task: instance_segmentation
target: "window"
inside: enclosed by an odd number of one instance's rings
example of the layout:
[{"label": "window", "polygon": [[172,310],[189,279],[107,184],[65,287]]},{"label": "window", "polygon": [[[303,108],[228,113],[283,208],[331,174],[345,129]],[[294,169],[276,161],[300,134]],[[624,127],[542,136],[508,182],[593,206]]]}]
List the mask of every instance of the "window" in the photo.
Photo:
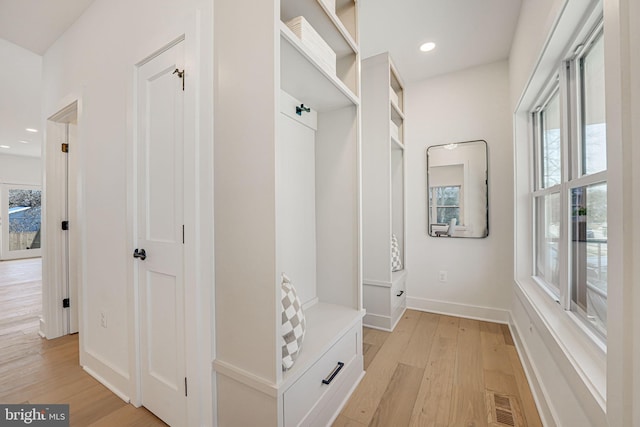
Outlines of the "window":
[{"label": "window", "polygon": [[607,309],[607,219],[606,132],[604,78],[604,48],[601,22],[586,39],[580,40],[572,51],[576,55],[560,64],[557,76],[543,93],[536,109],[532,113],[534,150],[535,178],[531,194],[534,211],[534,274],[538,282],[554,295],[564,308],[573,312],[602,337],[606,339]]},{"label": "window", "polygon": [[461,225],[460,210],[460,192],[461,186],[442,186],[438,187],[430,187],[429,202],[432,215],[436,218],[436,222],[442,224],[449,224],[451,220],[455,218],[457,223]]},{"label": "window", "polygon": [[561,183],[561,165],[560,114],[560,99],[558,91],[556,86],[553,94],[545,106],[540,113],[540,140],[541,178],[541,188],[548,188]]}]

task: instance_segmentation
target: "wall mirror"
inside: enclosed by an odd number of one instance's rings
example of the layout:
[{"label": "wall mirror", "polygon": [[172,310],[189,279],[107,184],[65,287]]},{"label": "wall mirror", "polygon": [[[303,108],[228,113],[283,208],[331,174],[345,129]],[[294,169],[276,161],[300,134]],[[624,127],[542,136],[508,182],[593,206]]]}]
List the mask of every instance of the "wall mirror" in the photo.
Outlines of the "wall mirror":
[{"label": "wall mirror", "polygon": [[483,238],[488,236],[489,229],[488,222],[488,194],[487,143],[483,140],[477,140],[432,146],[427,149],[427,193],[428,207],[427,222],[429,235],[435,237],[474,238]]}]

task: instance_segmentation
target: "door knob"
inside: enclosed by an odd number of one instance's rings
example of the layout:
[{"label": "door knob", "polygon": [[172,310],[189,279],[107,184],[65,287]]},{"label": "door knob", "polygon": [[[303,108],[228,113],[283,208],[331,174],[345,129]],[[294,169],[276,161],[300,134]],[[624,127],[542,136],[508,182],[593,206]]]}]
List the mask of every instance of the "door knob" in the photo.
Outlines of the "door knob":
[{"label": "door knob", "polygon": [[133,255],[134,258],[140,258],[141,260],[145,260],[146,258],[146,253],[145,249],[135,249]]}]

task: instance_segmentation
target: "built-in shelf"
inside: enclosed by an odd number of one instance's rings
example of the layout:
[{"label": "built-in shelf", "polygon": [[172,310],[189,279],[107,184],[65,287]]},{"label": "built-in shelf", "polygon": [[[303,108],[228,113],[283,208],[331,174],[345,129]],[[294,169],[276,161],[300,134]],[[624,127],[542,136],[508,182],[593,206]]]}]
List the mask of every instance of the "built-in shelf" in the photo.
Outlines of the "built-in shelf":
[{"label": "built-in shelf", "polygon": [[391,108],[391,119],[396,125],[400,126],[404,120],[405,118],[404,114],[400,108],[395,102],[391,101],[390,100]]},{"label": "built-in shelf", "polygon": [[405,147],[404,144],[399,141],[396,137],[392,135],[391,138],[392,143],[393,141],[393,148],[404,150]]},{"label": "built-in shelf", "polygon": [[321,112],[351,105],[359,105],[360,100],[337,76],[318,63],[301,41],[282,21],[280,26],[281,42],[281,88],[293,96],[304,101],[308,105]]},{"label": "built-in shelf", "polygon": [[[358,46],[350,32],[334,11],[330,10],[324,2],[320,0],[305,1],[295,0],[281,0],[281,21],[286,22],[298,16],[303,16],[334,51],[338,58],[352,54],[358,54],[359,50]],[[352,4],[354,0],[350,0]]]},{"label": "built-in shelf", "polygon": [[[407,274],[406,265],[405,165],[404,124],[405,117],[403,112],[404,92],[401,79],[388,54],[384,53],[365,59],[362,63],[363,178],[363,302],[367,313],[363,321],[366,326],[392,331],[406,307],[405,287]],[[393,272],[392,239],[394,234],[397,239],[402,270]]]}]

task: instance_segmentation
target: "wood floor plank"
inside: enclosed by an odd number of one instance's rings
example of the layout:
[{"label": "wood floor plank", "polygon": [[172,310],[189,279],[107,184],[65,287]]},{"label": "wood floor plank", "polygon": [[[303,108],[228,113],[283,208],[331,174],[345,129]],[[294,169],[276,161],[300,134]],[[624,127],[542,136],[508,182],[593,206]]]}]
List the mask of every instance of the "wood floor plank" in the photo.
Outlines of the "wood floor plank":
[{"label": "wood floor plank", "polygon": [[516,380],[514,375],[506,374],[502,371],[490,370],[484,370],[485,386],[487,390],[496,392],[501,394],[516,396],[520,395]]},{"label": "wood floor plank", "polygon": [[486,403],[485,391],[479,391],[463,386],[454,386],[453,391],[451,408],[450,412],[449,425],[453,427],[488,427],[489,412]]},{"label": "wood floor plank", "polygon": [[367,425],[373,417],[395,370],[399,360],[407,346],[419,319],[420,313],[412,310],[407,310],[398,324],[393,334],[389,334],[376,356],[369,366],[367,373],[348,401],[342,413],[349,418]]},{"label": "wood floor plank", "polygon": [[[351,419],[343,415],[339,415],[336,419],[332,425],[332,427],[367,427],[367,425]],[[106,426],[104,427],[108,427],[110,426]]]},{"label": "wood floor plank", "polygon": [[455,369],[454,386],[462,387],[466,390],[484,392],[483,358],[481,349],[480,322],[476,320],[468,319],[460,319],[458,338],[458,345],[456,357],[456,365]]},{"label": "wood floor plank", "polygon": [[405,426],[409,424],[424,372],[424,368],[420,368],[399,363],[396,369],[369,425],[371,427],[387,427],[393,425]]},{"label": "wood floor plank", "polygon": [[480,338],[483,367],[485,371],[500,371],[509,375],[513,375],[513,370],[509,358],[507,350],[509,346],[504,343],[504,336],[500,325],[486,322],[481,322],[480,327],[481,327]]},{"label": "wood floor plank", "polygon": [[534,401],[533,396],[520,359],[514,346],[509,346],[508,349],[509,358],[514,372],[514,376],[516,381],[522,406],[522,410],[528,427],[541,427],[542,423]]},{"label": "wood floor plank", "polygon": [[391,334],[390,332],[380,330],[372,328],[365,327],[363,330],[363,342],[373,345],[382,346],[386,340]]},{"label": "wood floor plank", "polygon": [[510,326],[506,324],[502,324],[501,327],[503,333],[503,337],[505,342],[505,344],[513,346],[515,345],[509,327]]},{"label": "wood floor plank", "polygon": [[365,372],[367,370],[371,362],[375,357],[379,350],[380,350],[381,346],[365,343],[363,341],[363,355],[364,361],[363,363]]},{"label": "wood floor plank", "polygon": [[79,393],[69,398],[68,402],[70,406],[70,416],[71,426],[86,426],[107,416],[111,413],[122,408],[128,404],[100,384],[98,384],[83,393]]},{"label": "wood floor plank", "polygon": [[[93,423],[89,424],[89,427],[103,427],[124,426],[124,425],[140,427],[150,427],[163,426],[167,425],[143,407],[137,408],[131,405],[126,405]],[[343,427],[359,427],[357,424],[342,424]]]},{"label": "wood floor plank", "polygon": [[448,425],[450,413],[457,346],[459,319],[446,316],[440,316],[439,325],[434,335],[434,340],[412,413],[409,425],[424,427],[444,427]]},{"label": "wood floor plank", "polygon": [[504,337],[501,325],[494,323],[482,321],[479,322],[481,338],[488,343],[494,345],[505,344]]},{"label": "wood floor plank", "polygon": [[399,361],[401,363],[412,366],[421,368],[425,368],[427,364],[434,336],[439,324],[439,316],[431,313],[421,313],[416,327],[407,347]]}]

